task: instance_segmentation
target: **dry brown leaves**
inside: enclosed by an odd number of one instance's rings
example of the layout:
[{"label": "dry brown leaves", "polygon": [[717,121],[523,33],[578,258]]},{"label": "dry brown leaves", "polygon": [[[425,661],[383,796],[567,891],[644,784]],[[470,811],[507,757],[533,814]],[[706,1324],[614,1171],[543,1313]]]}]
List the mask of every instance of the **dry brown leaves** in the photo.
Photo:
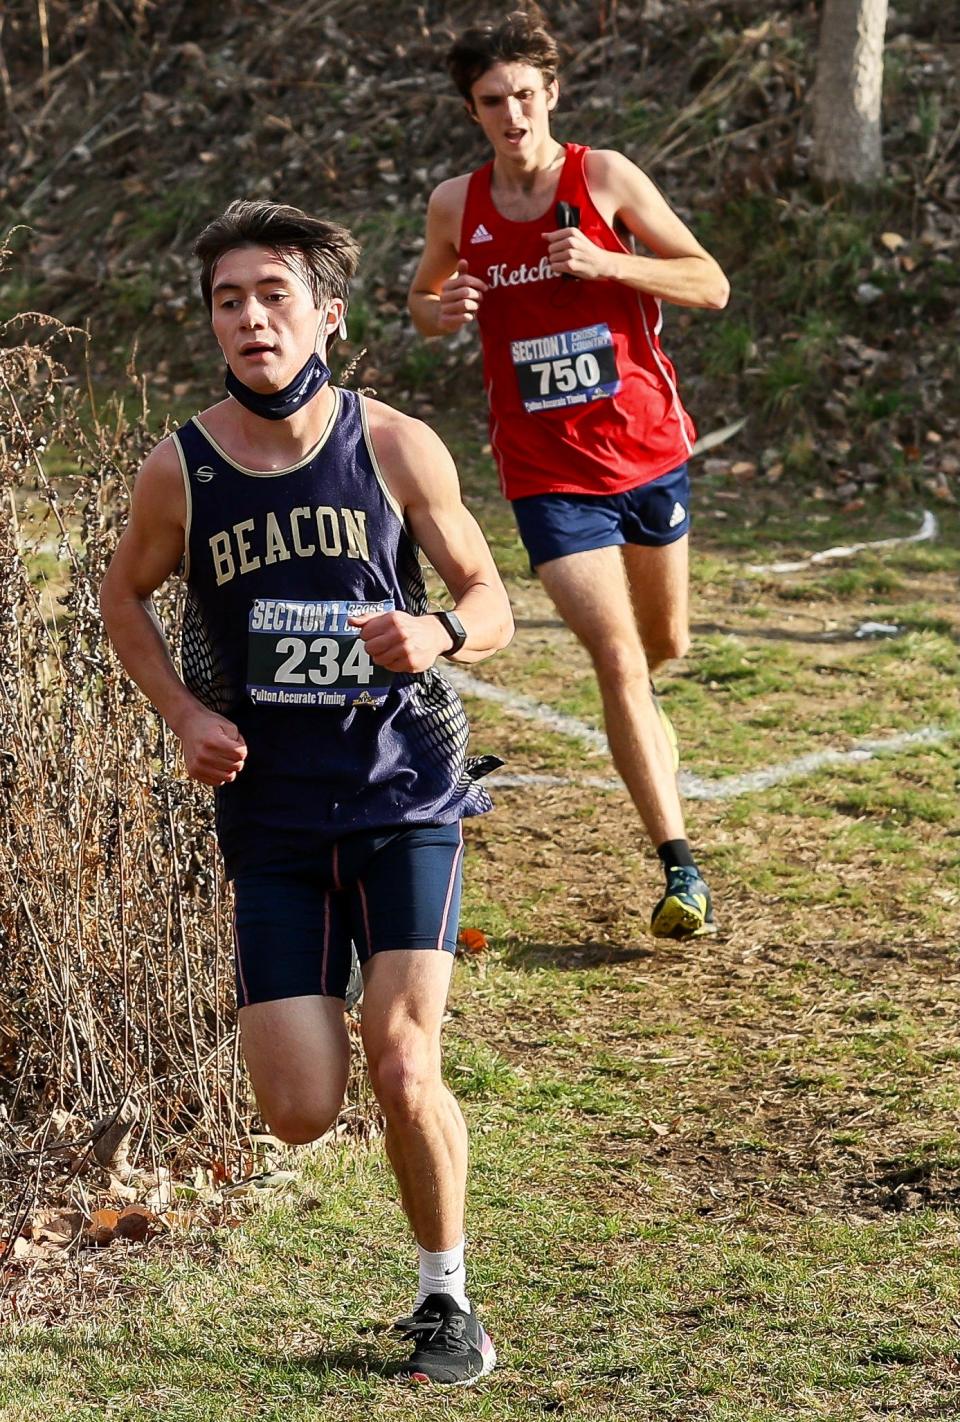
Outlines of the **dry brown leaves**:
[{"label": "dry brown leaves", "polygon": [[19,1235],[15,1239],[0,1242],[0,1259],[7,1268],[12,1264],[46,1263],[51,1254],[67,1249],[71,1246],[104,1248],[119,1239],[141,1244],[164,1228],[164,1219],[144,1205],[130,1204],[119,1210],[108,1206],[98,1207],[88,1214],[78,1208],[49,1207],[38,1211],[25,1223]]}]

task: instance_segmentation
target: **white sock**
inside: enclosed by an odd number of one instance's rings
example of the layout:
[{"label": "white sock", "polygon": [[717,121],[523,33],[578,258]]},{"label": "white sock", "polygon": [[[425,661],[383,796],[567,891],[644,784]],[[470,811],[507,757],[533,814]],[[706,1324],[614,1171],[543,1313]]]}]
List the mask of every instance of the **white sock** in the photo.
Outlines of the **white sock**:
[{"label": "white sock", "polygon": [[419,1286],[414,1309],[419,1308],[429,1294],[442,1294],[451,1296],[459,1307],[466,1310],[469,1306],[465,1290],[466,1274],[464,1258],[465,1240],[461,1239],[457,1245],[445,1251],[431,1252],[418,1245],[419,1263]]}]

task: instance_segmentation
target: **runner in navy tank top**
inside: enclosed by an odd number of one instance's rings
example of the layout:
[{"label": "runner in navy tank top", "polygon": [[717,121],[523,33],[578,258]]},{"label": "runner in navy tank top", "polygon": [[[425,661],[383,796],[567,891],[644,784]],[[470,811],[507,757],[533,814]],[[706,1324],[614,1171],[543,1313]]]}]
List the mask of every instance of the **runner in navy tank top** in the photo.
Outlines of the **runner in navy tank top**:
[{"label": "runner in navy tank top", "polygon": [[[476,26],[460,36],[448,53],[448,67],[472,118],[494,149],[490,163],[440,184],[430,197],[424,251],[408,295],[415,326],[427,337],[450,334],[475,321],[480,331],[493,456],[532,566],[564,621],[586,647],[596,668],[611,753],[664,869],[666,884],[651,913],[650,930],[658,937],[684,938],[714,931],[711,896],[687,840],[678,790],[676,737],[649,680],[656,667],[688,650],[688,463],[696,433],[681,401],[674,370],[660,343],[664,300],[692,307],[723,307],[729,290],[723,273],[645,175],[621,153],[556,142],[549,123],[558,101],[558,47],[535,14],[514,12],[498,23]],[[635,238],[652,254],[634,252]]]},{"label": "runner in navy tank top", "polygon": [[[439,657],[474,662],[504,646],[513,633],[509,603],[487,546],[462,502],[451,457],[431,430],[381,403],[330,385],[325,347],[342,325],[359,248],[346,230],[281,204],[235,203],[197,239],[201,286],[227,367],[227,398],[181,427],[150,454],[136,483],[129,522],[104,581],[101,600],[106,626],[124,665],[181,740],[188,774],[215,788],[218,838],[235,891],[236,972],[243,1050],[262,1115],[274,1133],[293,1143],[316,1139],[332,1125],[342,1104],[351,1054],[343,1010],[354,943],[364,972],[361,1030],[371,1079],[386,1120],[387,1144],[419,1251],[419,1290],[403,1334],[416,1342],[406,1373],[442,1383],[472,1383],[491,1369],[496,1352],[467,1300],[463,1252],[467,1128],[441,1077],[439,1040],[457,935],[463,845],[462,820],[491,808],[467,751],[467,724],[459,699],[435,666]],[[180,678],[150,607],[150,596],[178,567],[187,583]],[[452,611],[430,612],[419,561],[421,546],[455,601]]]},{"label": "runner in navy tank top", "polygon": [[267,474],[243,469],[223,451],[196,417],[173,435],[182,464],[190,512],[186,556],[187,601],[183,633],[183,679],[201,702],[235,722],[249,748],[243,773],[217,791],[217,831],[229,876],[279,860],[314,843],[320,847],[353,832],[403,824],[450,824],[491,808],[486,791],[465,774],[468,728],[460,700],[438,672],[396,673],[376,666],[367,655],[350,618],[397,609],[422,617],[429,608],[417,551],[371,450],[365,397],[336,388],[328,427],[307,460],[292,468]]}]

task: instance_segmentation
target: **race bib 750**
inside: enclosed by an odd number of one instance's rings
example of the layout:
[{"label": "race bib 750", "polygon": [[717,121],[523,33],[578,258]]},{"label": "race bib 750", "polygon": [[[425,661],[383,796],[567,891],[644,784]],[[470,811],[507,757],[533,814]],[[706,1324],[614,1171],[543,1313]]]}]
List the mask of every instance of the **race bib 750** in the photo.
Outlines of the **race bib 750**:
[{"label": "race bib 750", "polygon": [[521,399],[527,413],[584,404],[615,395],[621,387],[611,331],[605,323],[589,327],[511,342],[511,355],[517,374]]}]

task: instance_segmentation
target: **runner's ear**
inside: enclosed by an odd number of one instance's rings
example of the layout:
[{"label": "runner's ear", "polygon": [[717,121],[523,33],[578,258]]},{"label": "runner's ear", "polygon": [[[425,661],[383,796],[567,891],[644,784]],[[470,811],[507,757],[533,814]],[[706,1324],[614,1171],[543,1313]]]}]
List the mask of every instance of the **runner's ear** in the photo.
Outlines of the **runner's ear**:
[{"label": "runner's ear", "polygon": [[347,339],[346,314],[346,305],[343,304],[339,314],[333,309],[328,310],[326,314],[326,321],[323,334],[328,338],[335,332],[340,339]]}]

